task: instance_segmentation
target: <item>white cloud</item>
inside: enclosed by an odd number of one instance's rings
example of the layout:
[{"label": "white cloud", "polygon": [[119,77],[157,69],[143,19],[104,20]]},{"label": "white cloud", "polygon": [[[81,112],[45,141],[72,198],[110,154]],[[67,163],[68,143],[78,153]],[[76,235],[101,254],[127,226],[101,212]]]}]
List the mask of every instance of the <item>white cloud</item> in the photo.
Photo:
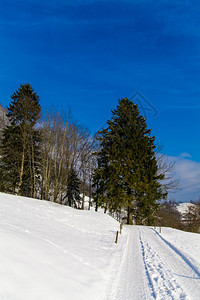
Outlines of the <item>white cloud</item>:
[{"label": "white cloud", "polygon": [[[170,162],[174,161],[175,163],[174,172],[175,170],[175,177],[180,180],[180,182],[181,190],[177,191],[173,196],[176,201],[190,202],[188,201],[193,200],[195,201],[199,199],[200,195],[200,163],[187,158],[191,158],[191,155],[187,153],[181,153],[180,156],[176,157],[168,157],[168,158]],[[171,194],[168,196],[172,196]]]}]

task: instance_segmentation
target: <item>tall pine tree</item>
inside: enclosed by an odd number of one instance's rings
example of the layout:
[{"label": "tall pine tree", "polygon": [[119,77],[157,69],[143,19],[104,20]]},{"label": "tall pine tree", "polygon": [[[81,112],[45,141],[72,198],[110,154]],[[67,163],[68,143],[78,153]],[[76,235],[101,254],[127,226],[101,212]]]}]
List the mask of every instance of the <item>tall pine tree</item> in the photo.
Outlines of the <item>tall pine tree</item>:
[{"label": "tall pine tree", "polygon": [[127,223],[132,224],[132,214],[136,218],[136,222],[150,224],[153,220],[153,216],[159,206],[158,202],[167,194],[163,191],[161,182],[164,178],[164,175],[158,173],[158,167],[155,152],[155,138],[151,136],[151,130],[147,129],[146,120],[140,115],[138,106],[128,99],[125,98],[120,101],[116,109],[112,111],[112,119],[107,121],[108,127],[99,132],[98,139],[100,143],[100,148],[97,154],[97,161],[98,165],[94,174],[94,182],[96,186],[96,197],[100,205],[112,212],[121,209],[126,209],[127,213]]},{"label": "tall pine tree", "polygon": [[8,109],[8,116],[10,123],[4,130],[3,135],[1,151],[1,171],[3,178],[4,185],[4,190],[19,194],[34,197],[36,196],[36,179],[38,174],[39,162],[39,150],[40,134],[36,127],[37,120],[39,119],[41,110],[39,102],[39,98],[30,85],[31,84],[23,84],[11,97],[12,100]]}]

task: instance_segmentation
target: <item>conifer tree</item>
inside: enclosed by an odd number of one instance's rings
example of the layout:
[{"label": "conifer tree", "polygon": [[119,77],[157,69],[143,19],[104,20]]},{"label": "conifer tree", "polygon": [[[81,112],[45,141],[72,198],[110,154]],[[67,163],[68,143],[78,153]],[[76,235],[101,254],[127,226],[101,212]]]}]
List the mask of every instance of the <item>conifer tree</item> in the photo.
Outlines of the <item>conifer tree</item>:
[{"label": "conifer tree", "polygon": [[[79,181],[76,171],[75,172],[74,168],[71,168],[68,179],[67,193],[66,195],[67,199],[67,203],[70,207],[79,208],[80,204],[80,199],[81,201],[80,194],[80,188],[79,190],[80,183],[80,179]],[[78,207],[77,205],[78,203]]]},{"label": "conifer tree", "polygon": [[99,204],[110,211],[116,211],[122,208],[127,210],[127,220],[128,224],[132,224],[132,213],[138,223],[144,223],[148,224],[152,222],[154,214],[159,206],[158,202],[167,195],[162,188],[161,182],[164,178],[164,174],[159,174],[155,152],[156,147],[154,143],[156,138],[151,137],[151,130],[147,129],[146,120],[140,115],[138,106],[128,99],[121,99],[116,109],[112,111],[112,119],[107,121],[108,127],[99,132],[98,139],[100,143],[100,148],[97,154],[97,160],[98,166],[95,171],[94,178],[94,183],[97,187],[96,194]]},{"label": "conifer tree", "polygon": [[1,158],[2,167],[1,171],[4,179],[4,186],[6,191],[12,190],[14,194],[16,191],[18,195],[25,195],[35,197],[36,195],[36,179],[38,171],[39,157],[39,147],[40,135],[35,126],[38,119],[39,119],[41,110],[39,102],[39,98],[30,85],[31,84],[23,84],[11,97],[12,100],[8,109],[8,116],[10,123],[4,130],[3,135],[1,151],[2,159]]}]

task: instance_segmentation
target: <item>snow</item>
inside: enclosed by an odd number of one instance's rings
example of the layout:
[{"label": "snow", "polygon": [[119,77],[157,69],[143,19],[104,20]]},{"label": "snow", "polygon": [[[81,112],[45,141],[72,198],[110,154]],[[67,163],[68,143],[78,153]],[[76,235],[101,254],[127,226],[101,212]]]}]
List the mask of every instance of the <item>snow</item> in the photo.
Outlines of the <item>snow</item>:
[{"label": "snow", "polygon": [[186,203],[179,203],[176,207],[176,208],[181,215],[182,213],[182,215],[188,212],[188,208],[192,206],[196,206],[194,204],[185,202]]},{"label": "snow", "polygon": [[0,299],[13,300],[42,299],[53,300],[67,299],[71,300],[76,299],[104,299],[107,287],[112,279],[112,273],[113,269],[117,268],[118,258],[123,253],[123,249],[127,235],[125,229],[122,236],[120,236],[118,245],[114,244],[116,232],[119,228],[119,223],[107,215],[89,211],[82,211],[59,205],[51,202],[36,200],[4,194],[0,193],[0,295]]},{"label": "snow", "polygon": [[194,265],[196,270],[200,273],[200,255],[199,257],[200,249],[200,234],[182,231],[170,228],[162,228],[162,237],[169,242],[172,246],[172,247],[175,246],[178,252],[180,252],[183,257],[190,262],[191,262],[191,265]]},{"label": "snow", "polygon": [[49,300],[53,299],[60,300],[100,300],[187,299],[200,299],[200,235],[181,231],[170,228],[164,228],[159,234],[159,228],[140,226],[125,226],[119,238],[118,244],[114,243],[117,229],[119,231],[119,223],[109,216],[99,212],[77,210],[50,202],[37,200],[0,193],[0,300],[38,300],[42,299]]},{"label": "snow", "polygon": [[[200,248],[200,236],[197,234],[190,234],[169,228],[162,228],[162,233],[160,234],[158,229],[156,230],[152,227],[136,226],[128,227],[129,235],[126,249],[127,254],[120,265],[118,275],[113,283],[112,287],[108,295],[107,300],[111,299],[113,300],[146,299],[200,299],[200,262],[198,256]],[[185,250],[184,243],[188,243]]]}]

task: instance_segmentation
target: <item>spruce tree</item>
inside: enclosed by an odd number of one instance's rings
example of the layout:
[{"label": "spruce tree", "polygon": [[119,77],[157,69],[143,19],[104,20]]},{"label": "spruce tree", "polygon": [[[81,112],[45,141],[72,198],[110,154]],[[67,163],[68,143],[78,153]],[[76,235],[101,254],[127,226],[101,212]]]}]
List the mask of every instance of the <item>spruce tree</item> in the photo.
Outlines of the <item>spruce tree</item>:
[{"label": "spruce tree", "polygon": [[30,85],[31,84],[23,84],[11,97],[12,100],[8,109],[8,116],[10,123],[3,131],[3,135],[1,151],[2,158],[1,159],[1,170],[4,184],[3,184],[5,191],[11,191],[19,195],[23,195],[35,197],[36,195],[36,180],[39,168],[39,150],[40,134],[36,127],[37,120],[39,119],[41,110],[39,102],[39,98]]},{"label": "spruce tree", "polygon": [[3,130],[3,136],[1,148],[1,166],[0,170],[1,174],[1,191],[3,192],[7,192],[15,194],[15,193],[19,179],[20,160],[22,148],[18,137],[20,133],[19,128],[17,127],[12,126],[8,126],[7,128]]},{"label": "spruce tree", "polygon": [[128,224],[132,224],[132,215],[134,215],[138,223],[144,223],[148,224],[152,222],[154,214],[159,206],[159,201],[166,196],[162,188],[161,182],[165,175],[159,174],[155,151],[155,138],[151,136],[151,130],[147,128],[146,122],[145,118],[140,115],[138,106],[128,99],[121,99],[116,109],[112,111],[112,119],[107,121],[108,127],[99,132],[98,139],[101,147],[97,153],[97,160],[98,166],[95,171],[94,178],[94,182],[97,189],[96,194],[99,204],[110,211],[115,211],[126,208],[127,212],[127,220]]},{"label": "spruce tree", "polygon": [[[80,181],[74,168],[71,168],[68,179],[67,193],[66,195],[67,199],[67,203],[70,207],[79,208],[80,204],[80,199],[81,201],[80,195],[80,191],[79,187],[80,185]],[[77,205],[78,203],[78,207]]]}]

